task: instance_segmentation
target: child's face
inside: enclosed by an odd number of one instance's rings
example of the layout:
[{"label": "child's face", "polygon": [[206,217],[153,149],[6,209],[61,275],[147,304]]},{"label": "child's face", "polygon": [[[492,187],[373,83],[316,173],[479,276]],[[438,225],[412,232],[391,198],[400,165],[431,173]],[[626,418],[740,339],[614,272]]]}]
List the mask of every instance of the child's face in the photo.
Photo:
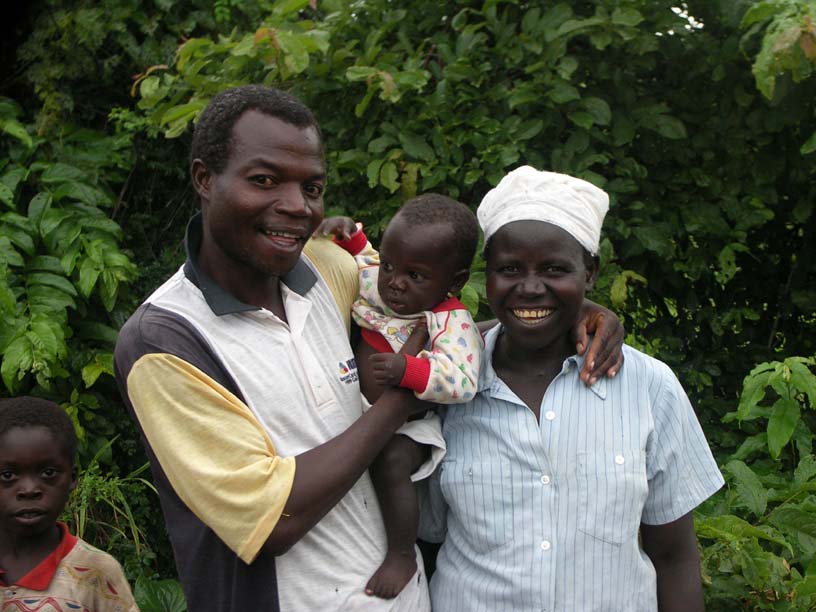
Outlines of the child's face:
[{"label": "child's face", "polygon": [[36,535],[53,526],[66,504],[70,493],[76,483],[76,471],[63,446],[47,428],[39,426],[13,428],[0,437],[0,531],[25,535]]},{"label": "child's face", "polygon": [[397,214],[389,224],[381,241],[378,291],[385,304],[397,314],[407,315],[429,310],[446,299],[448,293],[460,290],[467,278],[468,271],[459,269],[457,258],[453,255],[452,230],[448,225],[424,225],[420,227],[412,227]]},{"label": "child's face", "polygon": [[576,320],[586,291],[593,285],[596,268],[594,262],[588,267],[583,248],[569,233],[554,225],[538,221],[516,221],[504,226],[494,234],[490,241],[486,270],[486,288],[488,301],[493,312],[516,347],[537,350],[550,346],[560,349],[569,341],[569,333]]}]

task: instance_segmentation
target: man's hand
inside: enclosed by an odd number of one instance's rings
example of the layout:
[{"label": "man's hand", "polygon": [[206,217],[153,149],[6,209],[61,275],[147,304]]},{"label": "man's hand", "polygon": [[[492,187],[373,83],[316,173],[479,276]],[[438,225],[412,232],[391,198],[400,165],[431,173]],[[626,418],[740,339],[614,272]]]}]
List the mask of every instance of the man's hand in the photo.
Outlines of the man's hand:
[{"label": "man's hand", "polygon": [[620,369],[623,363],[622,347],[625,333],[624,329],[617,315],[608,309],[585,299],[582,305],[579,317],[572,331],[578,355],[582,355],[587,351],[588,335],[595,334],[588,352],[580,377],[585,384],[592,385],[602,376],[614,377]]},{"label": "man's hand", "polygon": [[339,216],[325,218],[315,231],[313,235],[318,236],[333,236],[339,240],[348,240],[358,229],[354,220],[348,217]]},{"label": "man's hand", "polygon": [[399,385],[403,378],[406,366],[406,359],[402,354],[383,353],[379,353],[369,356],[369,362],[371,366],[371,371],[377,384],[384,387],[394,387]]}]

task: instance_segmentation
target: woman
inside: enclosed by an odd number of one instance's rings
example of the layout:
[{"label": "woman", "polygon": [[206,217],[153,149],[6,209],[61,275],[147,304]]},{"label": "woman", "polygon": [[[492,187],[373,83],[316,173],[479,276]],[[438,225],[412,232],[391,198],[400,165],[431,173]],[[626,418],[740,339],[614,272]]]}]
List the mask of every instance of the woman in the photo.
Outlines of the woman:
[{"label": "woman", "polygon": [[453,410],[441,408],[448,455],[431,482],[423,519],[425,537],[444,539],[431,585],[434,612],[543,611],[702,610],[699,562],[690,511],[719,488],[723,482],[692,409],[676,378],[665,365],[625,345],[625,362],[615,378],[601,379],[589,388],[578,379],[584,361],[576,355],[569,335],[586,292],[591,288],[597,272],[600,231],[609,200],[603,191],[580,179],[523,167],[507,175],[479,206],[478,216],[485,234],[488,302],[500,324],[487,333],[477,398]]}]

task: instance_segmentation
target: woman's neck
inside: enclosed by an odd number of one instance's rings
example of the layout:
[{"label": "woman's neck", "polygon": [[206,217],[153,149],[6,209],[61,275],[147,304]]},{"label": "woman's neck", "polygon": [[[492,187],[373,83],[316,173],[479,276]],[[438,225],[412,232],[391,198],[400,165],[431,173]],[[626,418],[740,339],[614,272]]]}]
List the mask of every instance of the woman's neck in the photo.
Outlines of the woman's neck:
[{"label": "woman's neck", "polygon": [[550,345],[533,349],[513,342],[507,334],[501,333],[497,339],[492,361],[493,368],[497,375],[528,407],[539,421],[540,419],[540,407],[545,393],[551,383],[560,372],[565,359],[574,353],[570,338],[566,337],[556,345]]},{"label": "woman's neck", "polygon": [[568,333],[556,341],[544,346],[533,347],[525,346],[520,342],[514,342],[513,338],[506,333],[502,331],[497,339],[493,360],[502,364],[505,369],[509,369],[520,374],[536,375],[538,371],[549,370],[556,365],[559,372],[565,359],[574,354],[576,350]]}]

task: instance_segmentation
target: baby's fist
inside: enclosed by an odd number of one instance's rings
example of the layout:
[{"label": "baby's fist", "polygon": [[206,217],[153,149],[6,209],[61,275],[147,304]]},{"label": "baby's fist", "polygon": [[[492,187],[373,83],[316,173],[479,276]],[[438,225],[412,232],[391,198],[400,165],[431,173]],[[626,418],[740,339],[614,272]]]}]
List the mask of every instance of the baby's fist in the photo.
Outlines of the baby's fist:
[{"label": "baby's fist", "polygon": [[357,230],[357,226],[352,218],[341,216],[329,217],[323,220],[314,233],[315,236],[326,236],[330,235],[335,237],[339,240],[348,240]]},{"label": "baby's fist", "polygon": [[381,353],[370,356],[370,363],[373,376],[378,385],[383,386],[398,386],[402,380],[405,372],[406,364],[406,360],[403,355],[386,353]]}]

